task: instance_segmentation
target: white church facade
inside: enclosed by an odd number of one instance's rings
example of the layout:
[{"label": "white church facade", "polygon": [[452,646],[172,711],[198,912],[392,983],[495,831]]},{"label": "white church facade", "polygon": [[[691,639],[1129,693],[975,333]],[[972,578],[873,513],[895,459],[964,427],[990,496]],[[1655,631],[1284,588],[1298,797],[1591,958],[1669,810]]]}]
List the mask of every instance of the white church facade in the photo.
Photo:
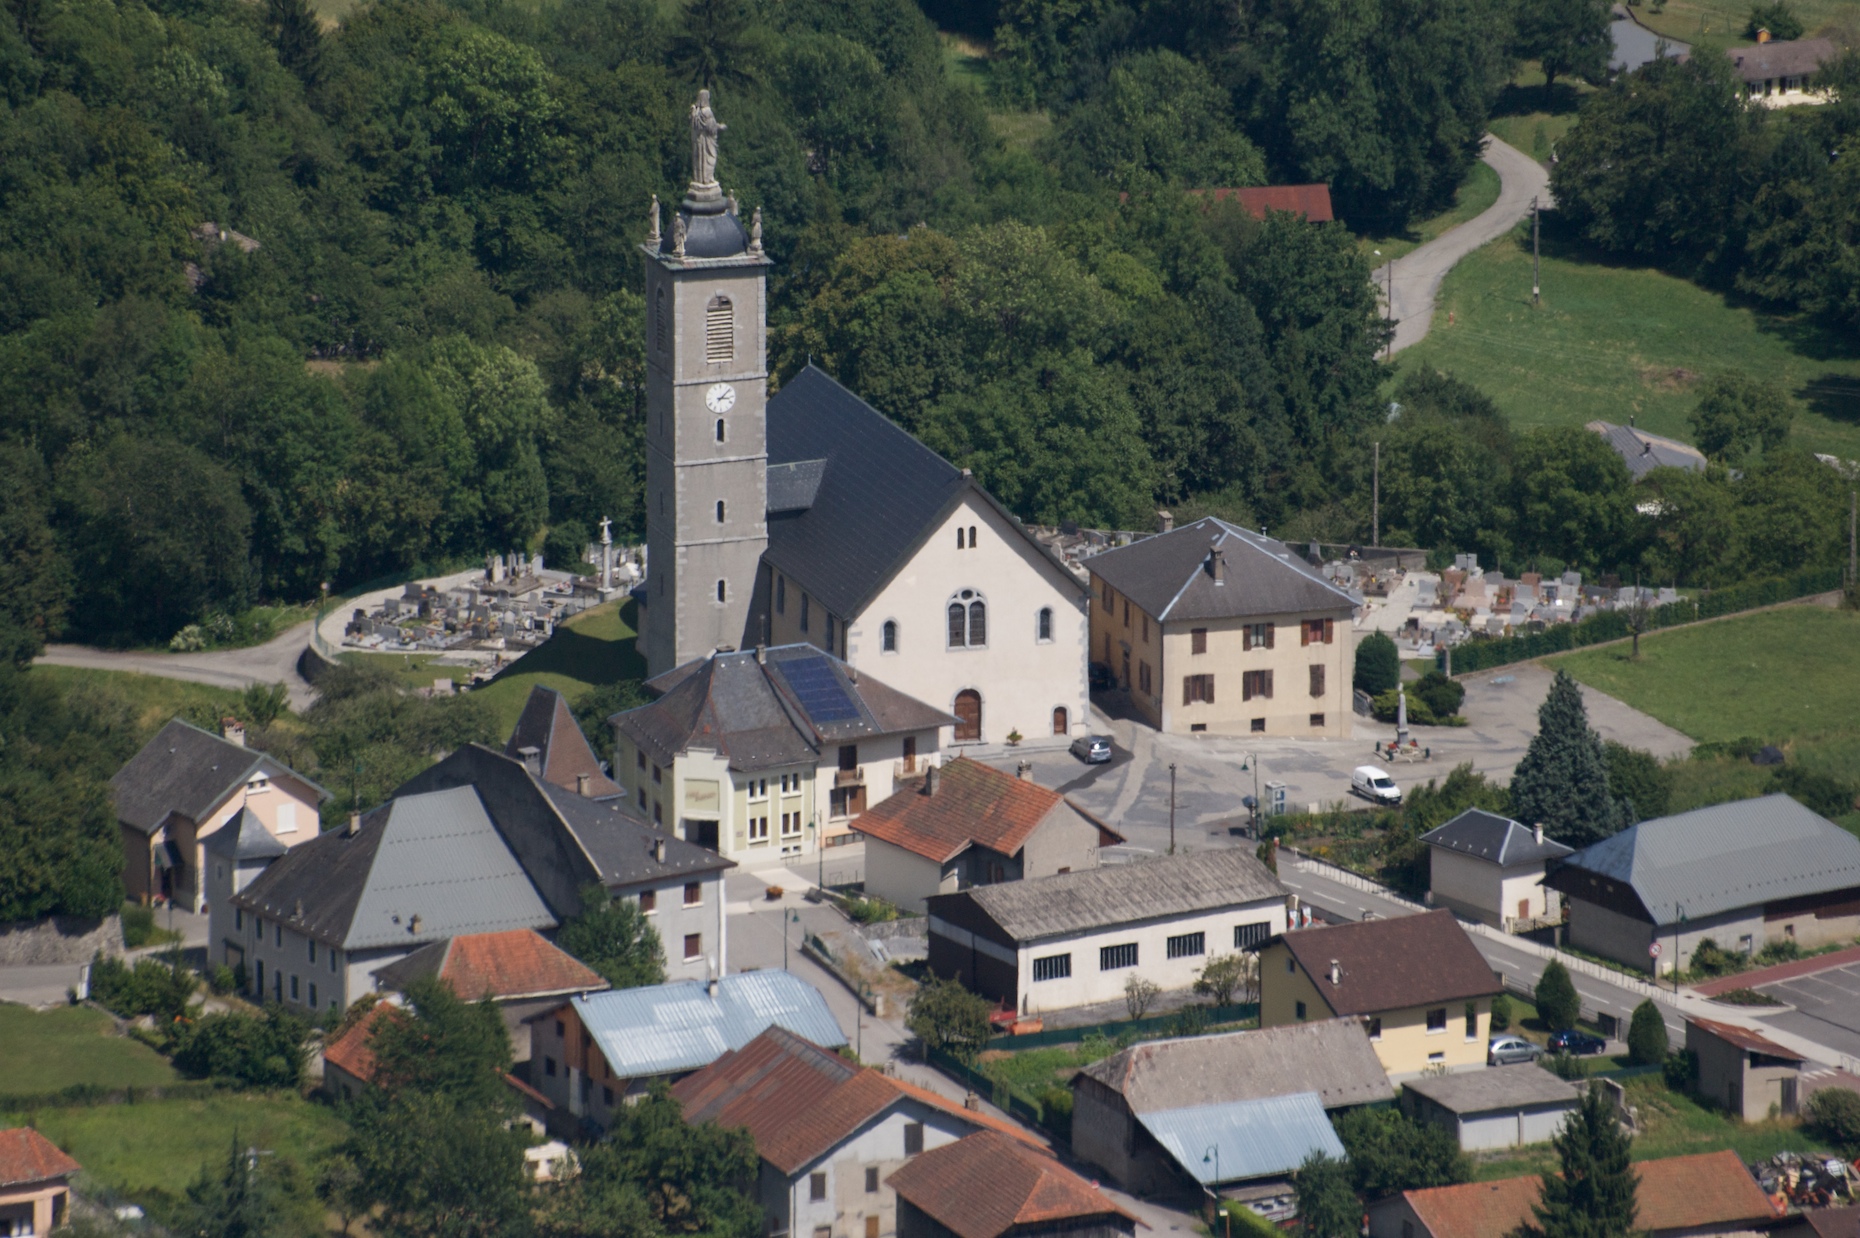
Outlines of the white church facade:
[{"label": "white church facade", "polygon": [[715,180],[717,123],[703,92],[692,110],[694,170],[689,192],[663,233],[656,199],[645,252],[648,380],[648,578],[638,590],[640,645],[652,677],[721,651],[810,643],[955,720],[941,736],[944,746],[1083,733],[1088,723],[1088,588],[977,482],[810,364],[770,397],[766,361],[766,269],[759,211],[746,229]]}]

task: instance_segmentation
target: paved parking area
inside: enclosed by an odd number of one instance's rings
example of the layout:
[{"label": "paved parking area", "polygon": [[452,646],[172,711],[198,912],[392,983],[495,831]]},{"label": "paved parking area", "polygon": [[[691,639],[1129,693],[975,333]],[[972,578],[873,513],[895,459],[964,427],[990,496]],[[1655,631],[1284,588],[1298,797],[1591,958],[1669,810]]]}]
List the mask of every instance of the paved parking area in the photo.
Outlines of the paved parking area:
[{"label": "paved parking area", "polygon": [[1860,1056],[1860,961],[1805,975],[1758,986],[1758,991],[1793,1006],[1796,1010],[1765,1017],[1766,1022],[1811,1038],[1821,1044]]}]

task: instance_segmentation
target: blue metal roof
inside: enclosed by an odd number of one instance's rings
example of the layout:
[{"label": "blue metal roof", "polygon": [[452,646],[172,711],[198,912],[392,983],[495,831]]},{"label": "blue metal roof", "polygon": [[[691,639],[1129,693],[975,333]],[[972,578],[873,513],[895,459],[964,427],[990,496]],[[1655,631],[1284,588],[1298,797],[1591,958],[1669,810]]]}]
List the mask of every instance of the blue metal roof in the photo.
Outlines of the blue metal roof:
[{"label": "blue metal roof", "polygon": [[695,1070],[748,1043],[773,1024],[828,1049],[848,1043],[821,994],[812,985],[783,971],[756,971],[724,976],[713,999],[704,982],[687,981],[591,994],[573,999],[577,1015],[599,1044],[610,1067],[620,1077],[638,1078]]},{"label": "blue metal roof", "polygon": [[1196,1181],[1208,1186],[1282,1174],[1296,1170],[1313,1151],[1341,1160],[1346,1154],[1315,1092],[1302,1092],[1273,1097],[1141,1113],[1136,1118]]}]

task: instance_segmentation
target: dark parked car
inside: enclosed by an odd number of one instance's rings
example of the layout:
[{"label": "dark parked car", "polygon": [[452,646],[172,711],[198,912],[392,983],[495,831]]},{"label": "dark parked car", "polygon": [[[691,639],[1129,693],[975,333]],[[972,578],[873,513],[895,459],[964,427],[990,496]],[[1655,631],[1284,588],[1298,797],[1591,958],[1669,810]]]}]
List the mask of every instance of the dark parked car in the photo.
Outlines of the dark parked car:
[{"label": "dark parked car", "polygon": [[1112,759],[1113,751],[1110,738],[1100,735],[1080,736],[1071,743],[1070,750],[1075,757],[1092,764],[1108,762]]},{"label": "dark parked car", "polygon": [[1090,691],[1108,690],[1115,687],[1115,678],[1109,665],[1094,661],[1089,663],[1088,672],[1088,682]]},{"label": "dark parked car", "polygon": [[1577,1056],[1601,1053],[1605,1047],[1605,1040],[1574,1029],[1567,1029],[1554,1033],[1549,1039],[1549,1047],[1552,1052],[1566,1052]]}]

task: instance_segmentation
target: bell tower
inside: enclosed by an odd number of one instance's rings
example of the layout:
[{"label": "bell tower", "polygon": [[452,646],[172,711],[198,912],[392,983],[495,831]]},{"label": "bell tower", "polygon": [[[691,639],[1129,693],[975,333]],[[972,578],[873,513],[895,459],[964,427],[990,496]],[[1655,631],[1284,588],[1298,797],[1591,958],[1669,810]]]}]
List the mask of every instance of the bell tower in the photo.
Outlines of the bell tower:
[{"label": "bell tower", "polygon": [[647,569],[644,644],[649,676],[742,641],[762,554],[766,548],[766,268],[759,207],[747,229],[740,220],[734,195],[725,196],[715,176],[719,134],[726,128],[711,112],[708,91],[701,91],[690,111],[693,167],[687,194],[663,232],[657,196],[653,198],[645,255],[647,387]]}]

